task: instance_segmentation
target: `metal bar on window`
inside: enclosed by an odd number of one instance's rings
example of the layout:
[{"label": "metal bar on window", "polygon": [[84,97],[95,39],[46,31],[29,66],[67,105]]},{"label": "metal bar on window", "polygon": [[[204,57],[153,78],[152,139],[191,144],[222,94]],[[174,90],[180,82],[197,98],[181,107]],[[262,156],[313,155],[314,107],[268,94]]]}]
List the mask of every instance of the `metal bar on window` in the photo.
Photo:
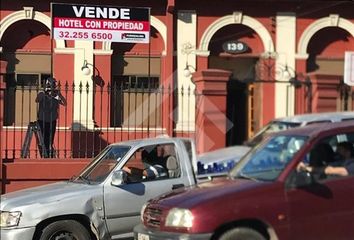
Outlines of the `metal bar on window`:
[{"label": "metal bar on window", "polygon": [[150,137],[150,114],[151,116],[150,111],[150,107],[151,91],[150,80],[150,76],[149,74],[148,89],[148,112],[147,127],[147,136]]},{"label": "metal bar on window", "polygon": [[[169,83],[167,91],[168,96],[168,100],[167,105],[168,103],[167,110],[167,115],[170,117],[172,107],[171,104],[171,87]],[[170,130],[172,125],[172,120],[171,122],[168,118],[168,122],[167,120],[168,123],[167,130],[168,131],[170,131],[172,132],[170,132],[168,132],[168,135],[173,136],[169,134],[172,133],[170,134],[172,134],[173,129],[172,131],[171,130]]]},{"label": "metal bar on window", "polygon": [[[60,120],[61,118],[59,112],[58,113],[58,117],[56,126],[57,130],[56,128],[57,144],[56,149],[54,154],[55,154],[54,156],[58,158],[60,155],[60,130],[59,132]],[[59,93],[58,94],[60,93],[61,89],[61,84],[62,83],[58,82],[58,86],[56,87],[59,89],[57,89]],[[60,109],[57,110],[60,111]],[[53,139],[54,141],[54,138]]]},{"label": "metal bar on window", "polygon": [[[5,133],[5,145],[6,143],[5,152],[5,158],[7,159],[9,157],[8,154],[8,147],[7,149],[9,136],[8,128],[6,128]],[[9,100],[11,95],[9,92],[13,91],[14,93],[14,90],[11,90],[11,87],[6,86],[5,93],[5,99]],[[6,122],[7,127],[9,124],[9,116],[7,115]],[[4,105],[4,109],[8,107],[8,104]],[[5,109],[5,113],[10,111],[6,110]]]},{"label": "metal bar on window", "polygon": [[[96,131],[95,126],[93,126],[92,133],[92,140],[91,155],[89,156],[90,158],[94,157],[95,153],[95,139]],[[92,93],[93,110],[93,118],[94,120],[96,116],[94,115],[95,111],[95,106],[96,100],[95,102],[96,90],[96,86],[95,82],[93,82]]]},{"label": "metal bar on window", "polygon": [[[135,77],[135,86],[133,95],[134,99],[135,106],[134,115],[134,138],[136,138],[137,121],[138,116],[137,115],[138,99],[138,94],[137,90],[139,86],[139,84],[138,77]],[[129,113],[130,115],[130,112]]]},{"label": "metal bar on window", "polygon": [[[164,109],[165,111],[164,106],[165,108],[164,101],[164,89],[163,85],[161,85],[159,86],[160,92],[160,107],[161,111],[160,118],[162,133],[163,135],[164,123]],[[167,118],[168,120],[168,116],[166,116]]]},{"label": "metal bar on window", "polygon": [[[72,108],[72,118],[74,115],[74,102],[75,88],[75,84],[73,81],[72,86],[72,95],[73,99],[72,103],[73,101]],[[71,157],[73,157],[75,155],[74,150],[74,140],[72,137],[71,142],[72,140],[71,144],[72,148],[71,146]],[[72,127],[74,124],[74,122],[72,122]]]},{"label": "metal bar on window", "polygon": [[[107,107],[106,112],[107,114],[110,113],[110,104],[109,104],[112,94],[112,85],[109,84],[111,83],[108,83],[107,88],[107,105],[106,103]],[[109,139],[109,132],[110,120],[108,114],[106,117],[106,136],[107,140],[106,138],[107,144],[105,145],[110,144]]]},{"label": "metal bar on window", "polygon": [[78,150],[78,156],[81,157],[81,139],[82,123],[82,117],[81,119],[82,107],[81,103],[82,101],[82,88],[83,86],[81,81],[80,80],[79,89],[80,100],[79,107],[79,134],[77,135],[79,135],[78,139],[79,137]]},{"label": "metal bar on window", "polygon": [[188,137],[190,137],[191,130],[190,126],[191,128],[190,124],[191,120],[190,111],[191,110],[190,107],[190,100],[191,92],[191,88],[192,87],[188,86],[187,97],[187,104],[188,108],[187,113],[187,129]]},{"label": "metal bar on window", "polygon": [[[103,114],[102,115],[103,111],[103,97],[104,87],[102,84],[100,87],[100,104],[101,102],[100,109],[100,130],[99,132],[101,136],[101,134],[103,130],[102,131],[103,121],[103,116],[102,118]],[[102,142],[103,140],[100,136],[99,141],[99,151],[103,150],[102,149]]]},{"label": "metal bar on window", "polygon": [[155,120],[154,118],[155,124],[155,136],[157,136],[157,131],[158,123],[157,118],[158,120],[158,108],[159,108],[157,100],[158,96],[158,88],[157,90],[155,85],[154,87],[155,97],[155,107],[154,105],[155,111]]},{"label": "metal bar on window", "polygon": [[[181,130],[182,136],[184,135],[184,131],[185,131],[184,127],[185,123],[184,125],[185,121],[184,116],[184,87],[182,84],[181,89],[180,98],[181,98],[179,102],[180,102],[182,106],[181,107],[181,121],[182,119],[181,124],[182,122]],[[178,88],[177,91],[178,93]],[[178,97],[178,94],[177,95]]]},{"label": "metal bar on window", "polygon": [[120,110],[119,109],[120,114],[119,117],[120,117],[119,121],[120,125],[120,129],[121,141],[123,140],[123,122],[124,118],[123,117],[124,109],[123,105],[124,107],[124,99],[123,86],[123,82],[124,84],[123,80],[121,81],[120,82],[120,92],[119,96],[121,99],[119,108]]},{"label": "metal bar on window", "polygon": [[88,110],[89,104],[89,85],[87,81],[86,86],[86,122],[85,137],[86,135],[85,144],[85,151],[84,155],[86,159],[88,155],[88,138],[89,124],[88,126],[89,122]]},{"label": "metal bar on window", "polygon": [[113,93],[111,99],[111,104],[113,100],[113,105],[111,111],[111,115],[113,115],[113,122],[111,119],[111,124],[114,128],[114,140],[112,141],[116,142],[116,136],[117,118],[117,99],[118,95],[117,93],[118,89],[117,85],[117,81],[114,81],[113,84]]},{"label": "metal bar on window", "polygon": [[[22,91],[21,98],[21,118],[20,125],[21,127],[25,124],[23,124],[24,122],[23,120],[24,116],[23,118],[24,110],[24,83],[22,83],[21,88],[21,93]],[[23,135],[21,132],[20,143],[24,142],[23,141]],[[15,136],[14,139],[15,141]],[[16,146],[15,144],[14,146]],[[15,156],[14,157],[15,159]]]},{"label": "metal bar on window", "polygon": [[[29,99],[28,103],[29,115],[29,123],[31,120],[31,112],[32,114],[31,109],[32,111],[31,107],[32,103],[31,105],[32,93],[32,86],[30,86],[29,91]],[[29,156],[31,156],[31,150],[29,147]],[[23,134],[20,135],[23,136]],[[24,128],[24,123],[23,126]],[[21,142],[22,144],[22,141]]]},{"label": "metal bar on window", "polygon": [[[65,110],[64,125],[65,126],[64,133],[64,156],[66,159],[67,155],[67,118],[68,106],[66,106],[64,112]],[[65,87],[65,98],[67,101],[68,97],[68,90],[69,86],[67,81],[66,80]]]},{"label": "metal bar on window", "polygon": [[[9,133],[8,128],[6,128],[6,132],[5,133],[6,138],[5,145],[6,143],[5,154],[5,158],[8,158],[9,157],[8,152],[8,148],[7,148],[9,140]],[[11,93],[11,91],[15,92],[15,89],[11,90],[11,87],[9,88],[6,87],[5,94],[5,99],[9,99],[11,95],[9,92],[10,91]],[[9,114],[10,115],[8,106],[6,106],[5,105],[4,103],[4,109],[6,107],[6,108],[5,112],[7,112],[6,117],[9,118]],[[6,121],[6,125],[8,126],[9,125],[8,118]]]},{"label": "metal bar on window", "polygon": [[125,121],[126,117],[127,117],[127,123],[128,129],[127,136],[129,141],[130,137],[129,135],[130,119],[130,115],[129,117],[130,111],[130,99],[131,83],[131,76],[129,76],[129,83],[127,91],[128,99],[128,110],[127,112],[128,116],[127,116],[124,115],[125,111],[123,114],[124,118],[124,123],[125,125]]}]

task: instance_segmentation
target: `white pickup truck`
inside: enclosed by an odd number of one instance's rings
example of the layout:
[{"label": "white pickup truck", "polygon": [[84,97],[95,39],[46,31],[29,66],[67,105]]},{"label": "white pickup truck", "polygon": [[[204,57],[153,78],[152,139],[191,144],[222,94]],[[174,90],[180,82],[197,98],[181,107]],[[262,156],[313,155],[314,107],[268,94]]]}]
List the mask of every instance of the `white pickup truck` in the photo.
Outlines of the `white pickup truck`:
[{"label": "white pickup truck", "polygon": [[301,127],[313,124],[320,123],[338,122],[354,120],[354,111],[344,111],[342,112],[326,112],[322,113],[300,114],[292,116],[277,118],[271,121],[265,126],[243,145],[239,145],[218,149],[214,151],[204,153],[198,156],[198,174],[207,174],[220,175],[225,174],[232,169],[237,162],[253,147],[260,143],[264,138],[273,133],[293,128]]},{"label": "white pickup truck", "polygon": [[155,139],[134,140],[111,145],[106,148],[77,176],[68,181],[51,184],[2,195],[0,207],[1,213],[1,240],[96,240],[113,239],[126,239],[133,236],[132,231],[134,226],[138,224],[140,219],[140,209],[147,200],[176,188],[192,185],[196,183],[196,164],[195,147],[192,141],[186,138],[153,138]]}]

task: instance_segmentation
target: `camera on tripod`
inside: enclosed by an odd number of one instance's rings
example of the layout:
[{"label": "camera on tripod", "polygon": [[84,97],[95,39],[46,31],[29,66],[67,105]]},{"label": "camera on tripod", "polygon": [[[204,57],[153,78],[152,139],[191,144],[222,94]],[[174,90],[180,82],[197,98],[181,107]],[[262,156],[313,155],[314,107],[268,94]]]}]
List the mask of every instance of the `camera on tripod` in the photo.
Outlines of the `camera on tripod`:
[{"label": "camera on tripod", "polygon": [[46,81],[44,90],[45,94],[50,95],[48,96],[56,97],[58,95],[57,82],[55,78],[49,77]]}]

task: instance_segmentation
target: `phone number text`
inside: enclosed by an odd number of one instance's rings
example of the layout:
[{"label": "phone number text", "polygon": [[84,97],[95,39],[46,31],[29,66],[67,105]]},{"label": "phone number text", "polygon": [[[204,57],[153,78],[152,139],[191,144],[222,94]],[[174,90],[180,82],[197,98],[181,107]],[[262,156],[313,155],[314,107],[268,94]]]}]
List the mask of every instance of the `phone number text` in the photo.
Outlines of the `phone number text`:
[{"label": "phone number text", "polygon": [[58,36],[63,39],[88,39],[107,40],[112,40],[113,36],[112,33],[91,32],[81,32],[63,31],[58,31]]}]

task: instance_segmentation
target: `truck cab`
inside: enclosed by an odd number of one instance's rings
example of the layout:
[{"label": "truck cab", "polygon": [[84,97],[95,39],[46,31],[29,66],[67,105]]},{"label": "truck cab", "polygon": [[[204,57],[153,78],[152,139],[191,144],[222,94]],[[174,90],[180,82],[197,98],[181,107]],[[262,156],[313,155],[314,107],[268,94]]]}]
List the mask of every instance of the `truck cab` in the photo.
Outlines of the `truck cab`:
[{"label": "truck cab", "polygon": [[195,170],[195,148],[193,142],[186,138],[155,138],[153,139],[133,140],[110,145],[105,148],[78,176],[74,176],[68,181],[51,184],[2,195],[1,200],[1,239],[5,240],[16,239],[27,240],[38,239],[42,240],[63,239],[90,240],[107,239],[124,239],[133,236],[132,231],[134,226],[139,223],[141,207],[147,200],[174,189],[192,185],[196,183]]}]

